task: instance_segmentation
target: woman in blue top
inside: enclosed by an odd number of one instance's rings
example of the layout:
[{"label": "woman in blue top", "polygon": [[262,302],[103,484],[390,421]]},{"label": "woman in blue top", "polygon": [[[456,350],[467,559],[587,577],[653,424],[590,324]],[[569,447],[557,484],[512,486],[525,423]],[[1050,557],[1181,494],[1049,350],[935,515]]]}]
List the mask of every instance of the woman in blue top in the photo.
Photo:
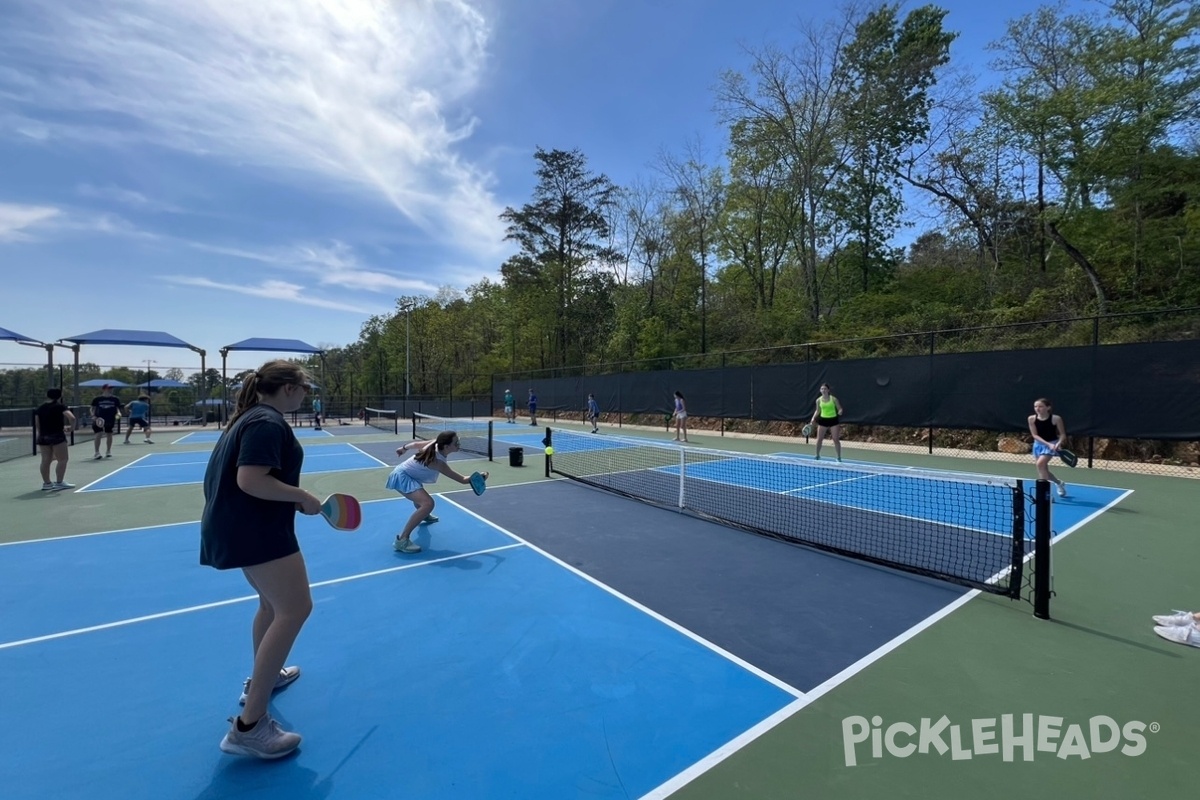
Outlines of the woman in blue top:
[{"label": "woman in blue top", "polygon": [[[461,483],[469,485],[470,479],[451,469],[446,457],[460,450],[458,434],[454,431],[443,431],[432,441],[416,441],[410,442],[397,449],[397,455],[403,456],[410,450],[415,451],[414,455],[407,458],[391,472],[385,484],[387,488],[400,492],[415,505],[415,509],[401,533],[396,536],[394,550],[404,553],[416,553],[421,551],[421,547],[411,540],[411,533],[421,522],[434,523],[439,519],[431,513],[434,507],[434,500],[424,486],[437,481],[439,474]],[[481,474],[486,479],[489,473],[485,472]]]},{"label": "woman in blue top", "polygon": [[594,397],[594,394],[589,393],[587,400],[587,420],[591,422],[592,426],[591,432],[598,433],[598,421],[600,414],[600,410],[597,402]]},{"label": "woman in blue top", "polygon": [[1038,473],[1039,479],[1051,481],[1057,485],[1057,492],[1060,497],[1067,497],[1066,484],[1051,473],[1048,466],[1050,461],[1066,443],[1067,436],[1064,423],[1061,417],[1052,413],[1052,404],[1047,398],[1038,398],[1034,404],[1034,414],[1028,417],[1028,427],[1034,441],[1032,450]]},{"label": "woman in blue top", "polygon": [[149,415],[150,411],[149,396],[143,393],[138,399],[128,403],[127,410],[130,417],[124,444],[131,444],[130,437],[135,427],[141,427],[144,432],[144,443],[153,444],[151,438],[151,429]]}]

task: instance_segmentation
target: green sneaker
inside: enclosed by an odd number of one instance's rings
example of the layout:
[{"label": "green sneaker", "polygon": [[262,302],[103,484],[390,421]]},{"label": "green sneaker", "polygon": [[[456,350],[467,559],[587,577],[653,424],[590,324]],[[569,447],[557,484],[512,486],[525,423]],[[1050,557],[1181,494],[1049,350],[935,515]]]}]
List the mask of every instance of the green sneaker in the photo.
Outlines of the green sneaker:
[{"label": "green sneaker", "polygon": [[396,537],[394,544],[394,549],[398,552],[407,553],[411,554],[420,552],[422,548],[410,539],[401,539],[400,537]]}]

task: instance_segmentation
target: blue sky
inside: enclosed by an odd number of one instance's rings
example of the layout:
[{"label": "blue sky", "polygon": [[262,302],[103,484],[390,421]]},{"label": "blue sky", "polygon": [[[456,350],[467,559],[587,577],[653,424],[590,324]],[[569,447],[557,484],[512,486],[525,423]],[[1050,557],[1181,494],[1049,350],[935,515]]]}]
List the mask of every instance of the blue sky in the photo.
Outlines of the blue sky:
[{"label": "blue sky", "polygon": [[[398,295],[426,295],[492,278],[510,252],[498,213],[530,199],[535,147],[582,150],[593,168],[623,185],[651,174],[655,159],[697,138],[715,155],[724,140],[713,110],[713,88],[722,70],[745,68],[745,47],[790,43],[799,21],[817,21],[834,7],[772,0],[310,0],[53,0],[5,0],[0,15],[0,326],[47,341],[108,327],[163,330],[209,351],[212,364],[220,347],[250,337],[292,338],[324,346],[352,343],[368,315],[390,312]],[[952,55],[985,71],[985,45],[1000,36],[1007,21],[1042,4],[1026,0],[992,3],[950,0],[947,27],[961,33]],[[189,351],[90,346],[82,359],[107,364],[197,367]],[[0,363],[45,363],[39,350],[0,342]],[[238,366],[253,366],[271,354],[242,354]]]}]

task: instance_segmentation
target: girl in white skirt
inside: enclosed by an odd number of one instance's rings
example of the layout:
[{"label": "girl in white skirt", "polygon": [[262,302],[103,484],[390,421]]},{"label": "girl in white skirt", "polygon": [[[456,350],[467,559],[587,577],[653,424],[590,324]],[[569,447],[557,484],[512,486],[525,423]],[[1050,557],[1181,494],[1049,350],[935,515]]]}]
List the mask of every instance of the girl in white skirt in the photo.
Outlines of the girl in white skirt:
[{"label": "girl in white skirt", "polygon": [[[424,486],[436,482],[440,474],[463,484],[469,484],[469,478],[460,474],[450,467],[447,461],[447,456],[460,450],[458,434],[453,431],[443,431],[432,441],[416,441],[410,442],[397,449],[397,454],[403,456],[409,451],[416,451],[391,472],[386,483],[387,488],[398,491],[414,503],[415,509],[401,533],[395,539],[394,550],[404,553],[418,553],[422,548],[410,539],[412,531],[422,522],[435,523],[439,519],[431,513],[434,507],[434,500]],[[489,477],[485,471],[483,478]]]}]

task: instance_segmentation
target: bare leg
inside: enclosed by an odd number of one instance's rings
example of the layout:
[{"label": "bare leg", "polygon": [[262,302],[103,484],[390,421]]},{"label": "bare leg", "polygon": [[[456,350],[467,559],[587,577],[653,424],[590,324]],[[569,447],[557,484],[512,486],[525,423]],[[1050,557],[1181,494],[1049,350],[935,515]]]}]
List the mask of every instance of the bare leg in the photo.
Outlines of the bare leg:
[{"label": "bare leg", "polygon": [[305,563],[300,552],[286,557],[244,569],[244,573],[249,583],[259,593],[260,605],[253,622],[254,664],[247,700],[241,715],[244,724],[253,724],[266,714],[269,700],[280,672],[303,625],[312,611],[312,602]]},{"label": "bare leg", "polygon": [[56,482],[61,483],[64,481],[69,455],[68,444],[64,442],[53,447],[53,454],[56,461]]},{"label": "bare leg", "polygon": [[1036,464],[1039,478],[1043,480],[1049,480],[1057,485],[1062,482],[1050,472],[1048,465],[1052,456],[1048,454],[1037,457]]},{"label": "bare leg", "polygon": [[39,468],[43,483],[50,483],[50,466],[53,459],[54,448],[46,445],[39,446],[40,456],[40,464]]},{"label": "bare leg", "polygon": [[817,459],[819,459],[824,439],[826,434],[827,428],[823,426],[818,425],[815,446],[816,452],[815,454]]},{"label": "bare leg", "polygon": [[836,458],[840,461],[842,457],[842,454],[840,440],[840,424],[832,427],[831,432],[836,454]]},{"label": "bare leg", "polygon": [[409,539],[413,530],[431,513],[434,507],[434,500],[424,488],[408,493],[404,496],[414,503],[415,509],[398,538],[403,541]]}]

